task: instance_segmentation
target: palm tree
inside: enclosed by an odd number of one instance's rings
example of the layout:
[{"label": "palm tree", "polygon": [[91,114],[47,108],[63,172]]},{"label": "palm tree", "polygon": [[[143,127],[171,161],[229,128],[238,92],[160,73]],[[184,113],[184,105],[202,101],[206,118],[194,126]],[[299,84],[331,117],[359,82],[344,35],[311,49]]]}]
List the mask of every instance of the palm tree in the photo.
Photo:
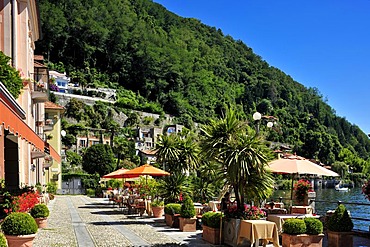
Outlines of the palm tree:
[{"label": "palm tree", "polygon": [[177,135],[173,134],[169,135],[161,135],[158,140],[156,144],[156,150],[157,162],[163,166],[163,169],[172,172],[179,161],[180,155],[180,149],[179,144],[180,140]]},{"label": "palm tree", "polygon": [[[265,179],[267,160],[264,152],[265,148],[261,140],[246,124],[239,120],[234,110],[229,109],[223,119],[214,120],[202,129],[205,137],[202,143],[204,154],[209,160],[218,161],[221,165],[225,180],[233,187],[237,203],[237,206],[240,211],[244,211],[245,191],[246,187],[253,189],[255,195],[260,195],[260,191],[264,188],[258,188],[259,183],[248,183],[257,180],[257,181]],[[266,180],[267,186],[273,180]]]}]

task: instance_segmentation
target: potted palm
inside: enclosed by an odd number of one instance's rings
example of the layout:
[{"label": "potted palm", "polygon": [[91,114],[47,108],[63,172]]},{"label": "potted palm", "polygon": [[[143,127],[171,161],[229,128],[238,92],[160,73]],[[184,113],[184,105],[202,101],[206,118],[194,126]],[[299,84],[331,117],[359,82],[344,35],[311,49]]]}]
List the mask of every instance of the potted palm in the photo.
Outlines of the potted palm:
[{"label": "potted palm", "polygon": [[48,217],[50,212],[48,208],[45,204],[38,204],[34,206],[30,211],[31,216],[34,218],[39,228],[46,228],[47,226],[47,217]]},{"label": "potted palm", "polygon": [[350,216],[349,215],[347,210],[343,204],[339,204],[333,215],[330,216],[327,221],[328,235],[328,245],[332,247],[353,247],[353,235],[352,230],[354,225]]},{"label": "potted palm", "polygon": [[161,218],[163,216],[164,212],[164,202],[160,200],[153,200],[155,201],[151,202],[151,208],[153,215],[154,218]]},{"label": "potted palm", "polygon": [[179,227],[181,231],[186,232],[195,232],[196,230],[196,223],[195,212],[195,208],[192,200],[189,195],[185,195],[183,203],[181,207],[181,209],[179,221]]},{"label": "potted palm", "polygon": [[222,213],[220,212],[207,212],[202,215],[203,231],[202,238],[206,241],[210,243],[215,245],[219,245],[221,243],[220,234],[220,228],[222,217]]},{"label": "potted palm", "polygon": [[35,238],[38,227],[36,222],[30,214],[21,212],[14,212],[7,216],[4,220],[1,226],[3,232],[7,240],[9,247],[15,247],[32,246],[33,239]]},{"label": "potted palm", "polygon": [[310,218],[300,219],[292,218],[294,219],[288,219],[283,223],[282,246],[285,247],[304,246],[309,247],[322,247],[323,238],[324,238],[323,230],[323,226],[322,222],[318,219],[314,218]]},{"label": "potted palm", "polygon": [[166,225],[176,228],[179,227],[179,218],[181,210],[181,204],[175,203],[169,203],[165,205],[164,209]]}]

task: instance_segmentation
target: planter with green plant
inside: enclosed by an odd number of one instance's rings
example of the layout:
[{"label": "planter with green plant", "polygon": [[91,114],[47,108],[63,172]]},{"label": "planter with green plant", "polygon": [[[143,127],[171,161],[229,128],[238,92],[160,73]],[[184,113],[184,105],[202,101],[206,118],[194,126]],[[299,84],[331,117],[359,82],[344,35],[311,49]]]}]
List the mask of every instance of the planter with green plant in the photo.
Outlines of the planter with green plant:
[{"label": "planter with green plant", "polygon": [[153,200],[155,201],[151,202],[151,208],[153,215],[154,218],[161,218],[163,216],[164,212],[164,202],[160,200]]},{"label": "planter with green plant", "polygon": [[35,238],[38,227],[36,222],[30,214],[21,212],[16,212],[10,214],[6,217],[2,223],[1,227],[4,234],[8,242],[8,247],[25,246],[32,246],[33,239]]},{"label": "planter with green plant", "polygon": [[314,218],[310,218],[300,219],[292,218],[294,219],[288,219],[283,223],[282,246],[285,247],[294,247],[298,246],[313,247],[322,247],[323,238],[324,238],[323,230],[323,226],[322,222],[318,219]]},{"label": "planter with green plant", "polygon": [[353,235],[352,230],[354,225],[350,216],[347,210],[343,204],[340,204],[332,215],[328,217],[326,224],[328,231],[327,230],[328,236],[328,245],[331,247],[353,247]]},{"label": "planter with green plant", "polygon": [[179,226],[179,220],[181,209],[181,204],[175,203],[170,203],[165,205],[164,209],[166,224],[171,227],[178,228]]},{"label": "planter with green plant", "polygon": [[38,228],[46,228],[47,226],[47,217],[48,217],[50,212],[48,208],[45,204],[38,204],[34,206],[30,211],[31,216],[34,218],[38,226]]},{"label": "planter with green plant", "polygon": [[222,213],[220,212],[207,212],[202,215],[203,231],[203,232],[202,236],[204,240],[212,244],[218,245],[221,244],[220,233],[220,228],[222,217]]},{"label": "planter with green plant", "polygon": [[195,214],[196,216],[194,204],[192,200],[189,195],[185,195],[184,198],[183,205],[182,203],[179,221],[179,227],[181,231],[186,232],[195,232],[196,230],[196,221]]}]

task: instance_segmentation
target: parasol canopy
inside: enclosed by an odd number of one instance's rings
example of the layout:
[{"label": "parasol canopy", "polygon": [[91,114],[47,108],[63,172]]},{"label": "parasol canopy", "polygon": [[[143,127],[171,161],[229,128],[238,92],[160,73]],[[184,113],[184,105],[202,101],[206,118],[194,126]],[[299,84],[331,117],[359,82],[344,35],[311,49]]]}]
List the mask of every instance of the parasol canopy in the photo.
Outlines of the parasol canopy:
[{"label": "parasol canopy", "polygon": [[167,172],[148,164],[145,164],[143,165],[128,171],[123,174],[124,177],[127,178],[138,177],[143,175],[158,176],[166,176],[171,174]]},{"label": "parasol canopy", "polygon": [[293,155],[288,157],[275,160],[269,163],[268,168],[274,173],[287,174],[291,174],[292,179],[291,196],[291,200],[293,197],[293,185],[294,175],[302,174],[306,174],[326,176],[340,176],[336,172],[332,171],[314,163],[302,157]]},{"label": "parasol canopy", "polygon": [[114,178],[117,179],[121,178],[125,178],[124,175],[127,171],[128,171],[130,170],[123,168],[121,168],[117,170],[103,176],[103,178],[108,179]]},{"label": "parasol canopy", "polygon": [[308,174],[326,176],[340,176],[336,172],[332,171],[314,163],[302,157],[296,156],[291,156],[287,158],[283,158],[276,160],[275,160],[269,163],[269,168],[273,173],[292,174]]}]

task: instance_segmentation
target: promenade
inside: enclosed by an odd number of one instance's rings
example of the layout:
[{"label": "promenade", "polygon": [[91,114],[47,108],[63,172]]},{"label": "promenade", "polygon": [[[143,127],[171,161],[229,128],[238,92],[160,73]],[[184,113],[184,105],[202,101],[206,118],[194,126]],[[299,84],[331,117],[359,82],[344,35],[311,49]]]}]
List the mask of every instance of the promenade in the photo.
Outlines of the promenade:
[{"label": "promenade", "polygon": [[[107,198],[92,198],[82,195],[57,195],[54,200],[49,203],[50,215],[48,219],[48,227],[44,229],[39,230],[33,244],[34,247],[58,247],[63,246],[78,247],[87,247],[100,246],[104,247],[125,246],[205,246],[214,246],[202,240],[201,235],[203,231],[191,232],[182,232],[178,229],[166,227],[163,219],[157,219],[143,216],[133,215],[126,215],[116,207],[109,203]],[[354,236],[354,247],[370,247],[370,239]],[[326,240],[323,246],[327,247]]]}]

